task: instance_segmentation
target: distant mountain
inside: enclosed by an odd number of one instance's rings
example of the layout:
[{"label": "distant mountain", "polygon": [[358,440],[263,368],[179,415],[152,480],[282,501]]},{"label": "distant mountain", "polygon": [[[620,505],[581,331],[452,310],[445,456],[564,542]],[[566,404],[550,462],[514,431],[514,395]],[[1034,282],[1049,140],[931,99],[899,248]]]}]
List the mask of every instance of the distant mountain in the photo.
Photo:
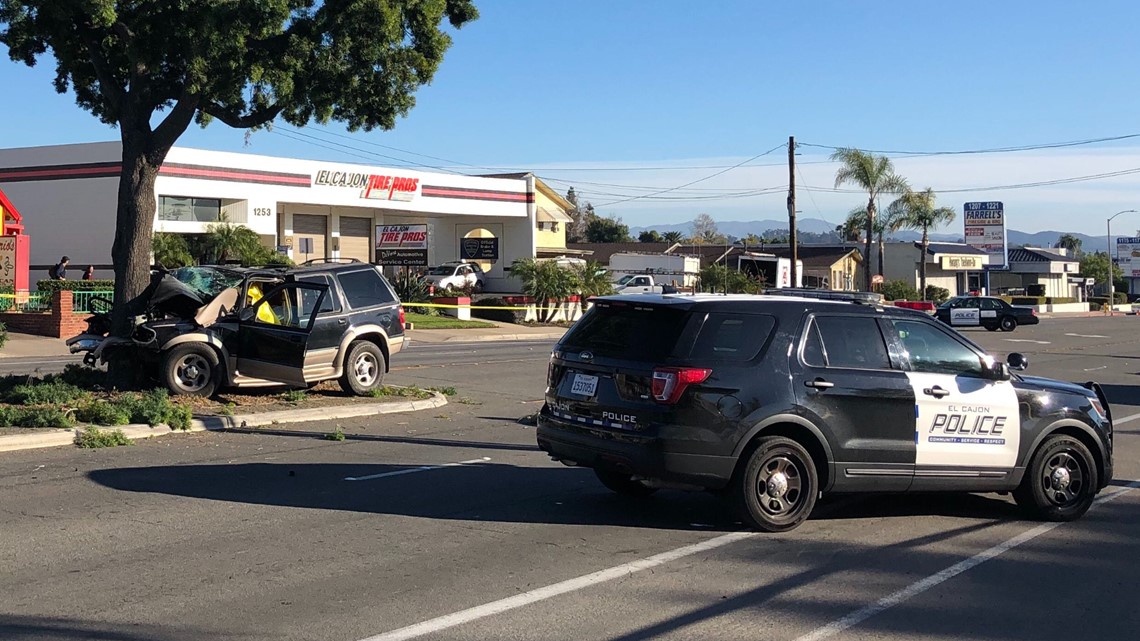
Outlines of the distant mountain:
[{"label": "distant mountain", "polygon": [[[1006,233],[1011,249],[1025,245],[1037,247],[1053,247],[1063,233],[1071,233],[1082,241],[1082,250],[1087,252],[1106,251],[1106,239],[1102,236],[1094,236],[1078,233],[1056,231],[1026,232],[1011,229]],[[788,225],[786,220],[759,220],[757,221],[718,221],[717,225],[720,233],[739,238],[752,234],[760,236],[771,230],[786,230]],[[835,225],[821,219],[806,218],[797,220],[798,231],[820,234],[834,232]],[[630,228],[631,235],[635,237],[643,230],[654,229],[661,233],[672,231],[679,231],[687,235],[691,232],[691,224],[686,222]],[[943,242],[962,242],[963,236],[962,232],[942,232],[930,234],[931,240]],[[907,230],[894,233],[891,238],[901,241],[918,241],[921,237],[921,233]],[[1127,235],[1128,231],[1124,231],[1122,235]]]}]

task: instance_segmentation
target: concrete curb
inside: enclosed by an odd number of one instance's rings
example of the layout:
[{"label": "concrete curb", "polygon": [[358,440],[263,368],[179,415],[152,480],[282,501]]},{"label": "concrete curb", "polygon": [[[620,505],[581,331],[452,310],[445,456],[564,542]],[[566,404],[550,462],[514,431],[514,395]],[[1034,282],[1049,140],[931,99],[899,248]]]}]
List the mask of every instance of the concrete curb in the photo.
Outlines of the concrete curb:
[{"label": "concrete curb", "polygon": [[[234,416],[210,416],[192,419],[190,430],[174,430],[165,425],[151,426],[144,424],[132,424],[121,426],[96,426],[106,430],[120,429],[129,439],[134,440],[174,434],[224,430],[228,428],[250,427],[320,420],[331,420],[425,410],[440,407],[449,403],[444,395],[433,391],[430,399],[377,403],[364,403],[339,406],[268,412]],[[61,446],[74,444],[76,433],[82,428],[72,429],[60,429],[37,433],[0,436],[0,452],[5,452]]]}]

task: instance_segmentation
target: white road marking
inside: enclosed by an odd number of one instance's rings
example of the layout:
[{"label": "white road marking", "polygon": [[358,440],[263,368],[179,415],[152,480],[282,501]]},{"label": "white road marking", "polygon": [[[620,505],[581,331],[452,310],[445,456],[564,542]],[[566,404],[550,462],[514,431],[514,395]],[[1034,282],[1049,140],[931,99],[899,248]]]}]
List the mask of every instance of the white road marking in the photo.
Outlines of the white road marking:
[{"label": "white road marking", "polygon": [[1087,368],[1083,369],[1083,371],[1096,371],[1100,370],[1107,369],[1107,366],[1099,366],[1101,367]]},{"label": "white road marking", "polygon": [[1065,336],[1075,337],[1090,338],[1109,338],[1108,336],[1100,335],[1089,335],[1074,333],[1066,333]]},{"label": "white road marking", "polygon": [[564,594],[631,575],[679,559],[725,546],[732,543],[756,536],[754,532],[734,532],[642,559],[550,585],[496,601],[367,638],[361,641],[401,641],[427,635]]},{"label": "white road marking", "polygon": [[345,477],[344,481],[364,481],[382,478],[391,477],[422,472],[485,462],[492,460],[488,457],[482,457],[482,458],[446,464],[427,466],[423,466],[383,473],[358,477]]},{"label": "white road marking", "polygon": [[[1040,525],[912,584],[877,601],[798,638],[794,641],[820,641],[836,635],[918,595],[960,574],[1051,531],[1065,523],[1053,522]],[[1133,481],[1122,489],[1103,496],[1095,501],[1094,507],[1111,501],[1135,489],[1140,488],[1140,481]]]},{"label": "white road marking", "polygon": [[1051,344],[1050,341],[1044,341],[1029,339],[1002,339],[1008,342],[1023,343],[1046,344]]},{"label": "white road marking", "polygon": [[1112,420],[1112,423],[1114,427],[1117,425],[1140,419],[1140,413],[1121,418]]}]

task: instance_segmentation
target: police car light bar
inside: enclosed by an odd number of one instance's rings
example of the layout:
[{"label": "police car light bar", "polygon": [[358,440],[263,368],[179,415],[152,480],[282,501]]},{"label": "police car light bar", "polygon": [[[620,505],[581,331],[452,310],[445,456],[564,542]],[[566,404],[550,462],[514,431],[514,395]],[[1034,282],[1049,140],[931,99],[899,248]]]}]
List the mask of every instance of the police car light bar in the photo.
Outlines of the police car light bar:
[{"label": "police car light bar", "polygon": [[794,296],[827,300],[839,300],[862,304],[881,305],[883,300],[881,294],[870,292],[836,291],[800,288],[784,288],[780,289],[766,289],[763,293],[767,295]]}]

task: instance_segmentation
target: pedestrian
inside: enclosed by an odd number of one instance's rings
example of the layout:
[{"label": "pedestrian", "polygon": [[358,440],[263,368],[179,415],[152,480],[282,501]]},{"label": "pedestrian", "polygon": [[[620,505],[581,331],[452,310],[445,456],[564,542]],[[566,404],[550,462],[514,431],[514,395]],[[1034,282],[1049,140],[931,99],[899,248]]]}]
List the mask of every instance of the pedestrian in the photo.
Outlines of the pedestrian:
[{"label": "pedestrian", "polygon": [[94,280],[94,266],[89,266],[86,270],[83,275],[82,280],[90,281]]},{"label": "pedestrian", "polygon": [[60,262],[52,267],[49,271],[50,278],[54,280],[66,280],[66,270],[70,261],[69,257],[65,255],[61,258]]}]

